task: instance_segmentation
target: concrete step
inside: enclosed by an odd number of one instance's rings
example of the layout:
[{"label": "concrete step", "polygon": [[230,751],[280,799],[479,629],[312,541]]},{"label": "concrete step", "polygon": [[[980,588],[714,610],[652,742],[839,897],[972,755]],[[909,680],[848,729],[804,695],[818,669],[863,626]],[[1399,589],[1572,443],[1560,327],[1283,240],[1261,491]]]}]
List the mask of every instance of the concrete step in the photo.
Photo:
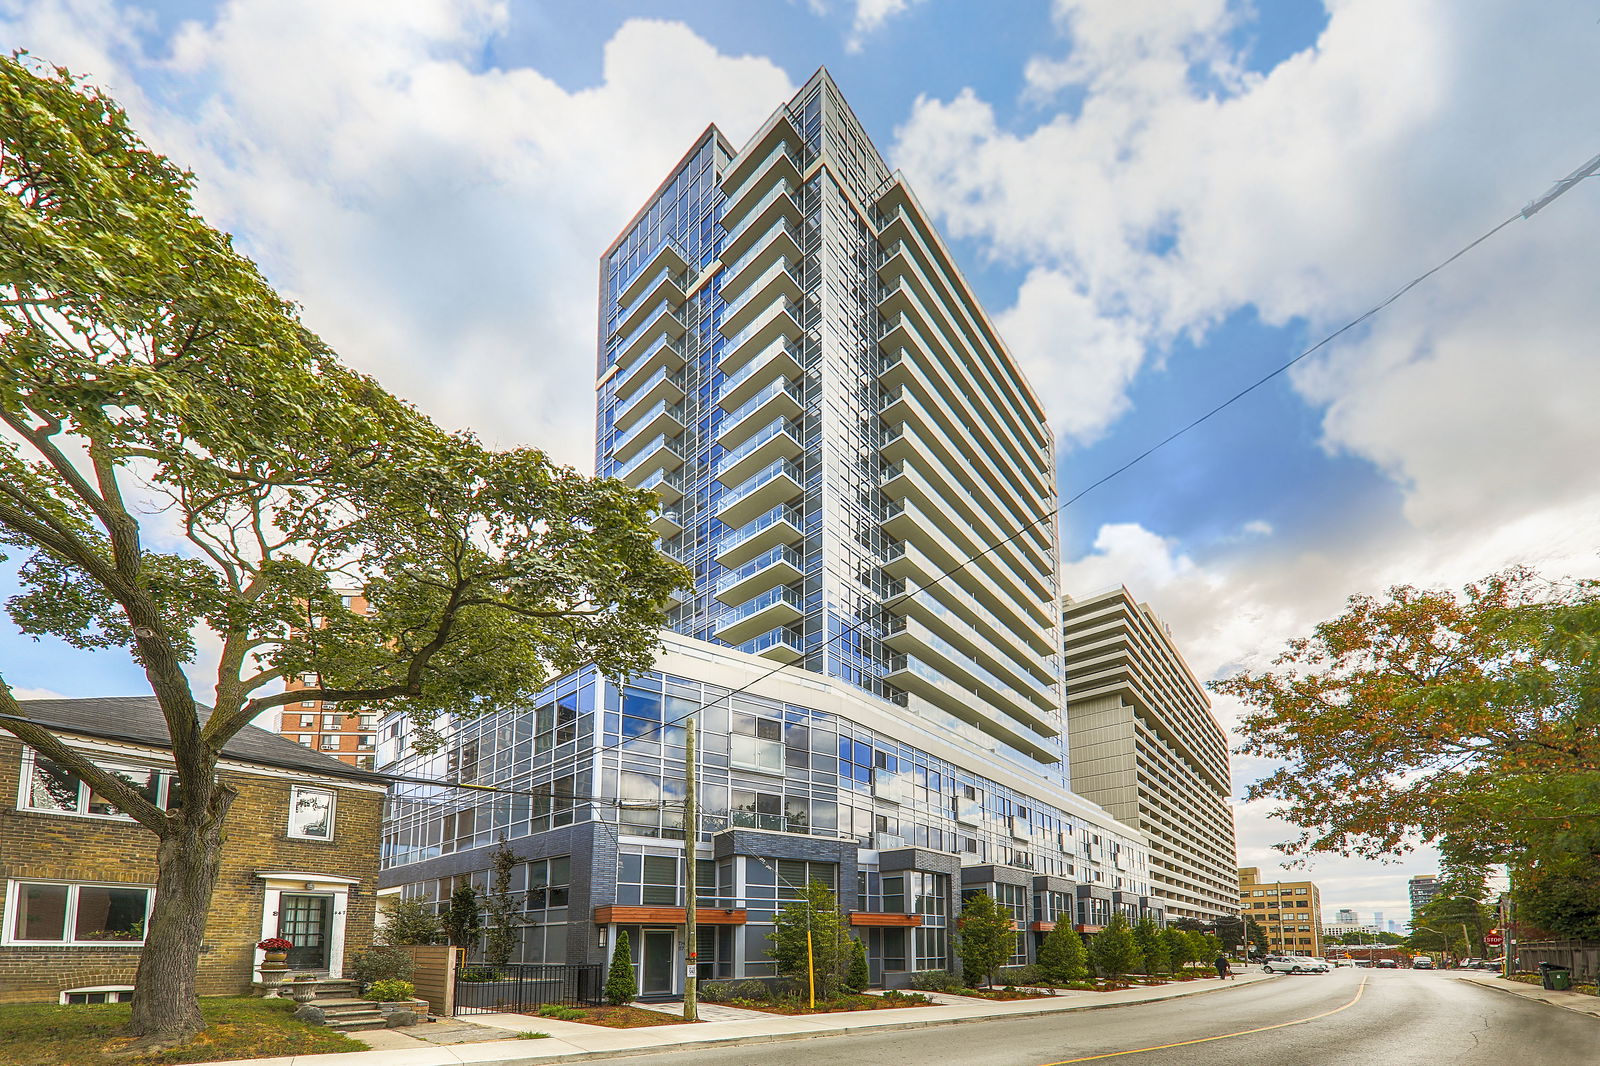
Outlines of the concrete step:
[{"label": "concrete step", "polygon": [[385,1017],[380,1016],[376,1018],[353,1020],[329,1020],[326,1027],[342,1032],[383,1029],[388,1027]]}]

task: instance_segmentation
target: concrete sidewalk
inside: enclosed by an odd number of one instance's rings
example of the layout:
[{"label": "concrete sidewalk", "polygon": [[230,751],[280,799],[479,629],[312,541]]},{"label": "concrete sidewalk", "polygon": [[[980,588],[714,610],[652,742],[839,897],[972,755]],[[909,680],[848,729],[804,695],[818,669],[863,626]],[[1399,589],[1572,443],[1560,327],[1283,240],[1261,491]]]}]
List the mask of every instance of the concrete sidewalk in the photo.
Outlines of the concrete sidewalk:
[{"label": "concrete sidewalk", "polygon": [[762,1015],[758,1017],[633,1029],[616,1029],[518,1014],[473,1015],[473,1022],[514,1032],[545,1032],[549,1039],[524,1039],[232,1061],[225,1066],[527,1066],[595,1058],[822,1037],[854,1033],[881,1032],[1013,1017],[1032,1017],[1069,1011],[1099,1009],[1203,994],[1241,985],[1283,978],[1252,971],[1227,982],[1210,979],[1102,993],[1071,991],[1050,998],[1005,1002],[941,995],[939,1005],[804,1016]]},{"label": "concrete sidewalk", "polygon": [[1577,992],[1544,990],[1541,986],[1512,981],[1491,973],[1457,972],[1449,974],[1457,979],[1491,988],[1527,999],[1540,1001],[1600,1019],[1600,997]]}]

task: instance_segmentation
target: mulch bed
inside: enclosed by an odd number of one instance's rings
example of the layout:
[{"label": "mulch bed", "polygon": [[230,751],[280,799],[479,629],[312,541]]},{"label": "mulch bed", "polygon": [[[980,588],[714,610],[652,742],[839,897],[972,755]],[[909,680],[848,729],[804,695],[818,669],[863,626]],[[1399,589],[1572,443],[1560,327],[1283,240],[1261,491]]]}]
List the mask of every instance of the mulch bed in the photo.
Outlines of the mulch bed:
[{"label": "mulch bed", "polygon": [[756,1002],[744,1000],[732,1001],[727,1005],[761,1012],[793,1016],[828,1013],[892,1009],[933,1005],[921,995],[907,994],[898,996],[880,995],[853,995],[825,1001],[819,1000],[814,1010],[802,1002]]}]

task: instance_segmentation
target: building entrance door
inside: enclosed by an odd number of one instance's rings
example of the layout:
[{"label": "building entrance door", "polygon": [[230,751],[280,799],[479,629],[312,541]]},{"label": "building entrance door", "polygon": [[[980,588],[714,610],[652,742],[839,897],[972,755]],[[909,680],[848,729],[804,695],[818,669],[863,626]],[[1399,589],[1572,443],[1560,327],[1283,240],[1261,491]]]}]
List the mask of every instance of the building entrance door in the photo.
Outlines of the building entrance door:
[{"label": "building entrance door", "polygon": [[676,954],[675,949],[676,933],[672,930],[643,930],[643,940],[641,952],[641,996],[670,996],[676,991],[674,978]]},{"label": "building entrance door", "polygon": [[288,952],[287,963],[291,970],[327,970],[329,966],[329,939],[333,898],[329,895],[284,893],[280,898],[279,910],[278,935],[295,945]]}]

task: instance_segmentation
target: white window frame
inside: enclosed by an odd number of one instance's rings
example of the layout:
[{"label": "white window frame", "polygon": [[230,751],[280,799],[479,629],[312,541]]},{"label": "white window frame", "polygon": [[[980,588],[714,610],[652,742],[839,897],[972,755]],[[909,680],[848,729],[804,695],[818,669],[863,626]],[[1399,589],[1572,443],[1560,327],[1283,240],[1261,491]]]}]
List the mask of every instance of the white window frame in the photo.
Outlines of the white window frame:
[{"label": "white window frame", "polygon": [[[288,820],[286,824],[286,833],[289,838],[332,843],[336,833],[337,793],[335,789],[321,786],[293,785],[290,792]],[[318,792],[328,795],[328,833],[324,836],[294,832],[294,813],[298,796],[305,792]]]},{"label": "white window frame", "polygon": [[[61,991],[58,998],[58,1005],[80,1005],[78,1004],[70,1004],[68,999],[70,995],[99,993],[112,993],[125,994],[130,998],[135,989],[130,985],[112,985],[110,986],[98,986],[68,989]],[[111,1002],[128,1002],[129,999],[119,999]]]},{"label": "white window frame", "polygon": [[[93,788],[80,777],[79,784],[78,810],[66,811],[54,808],[40,808],[32,805],[32,780],[40,754],[31,747],[25,747],[19,776],[17,808],[22,811],[63,817],[132,822],[131,816],[120,812],[112,814],[93,813],[88,810],[88,798]],[[176,777],[173,767],[133,762],[102,761],[98,759],[89,759],[98,767],[109,772],[122,771],[146,771],[158,775],[158,808],[167,811],[171,796],[171,789]]]},{"label": "white window frame", "polygon": [[[81,940],[73,939],[79,889],[87,887],[145,891],[147,900],[145,912],[146,932],[155,897],[154,886],[145,884],[80,881],[24,877],[7,880],[3,924],[0,928],[0,944],[22,946],[97,947],[115,946],[122,947],[142,947],[146,940],[99,939]],[[63,926],[64,940],[40,940],[18,939],[15,934],[15,923],[21,900],[21,888],[26,885],[61,885],[67,887],[68,893]]]}]

